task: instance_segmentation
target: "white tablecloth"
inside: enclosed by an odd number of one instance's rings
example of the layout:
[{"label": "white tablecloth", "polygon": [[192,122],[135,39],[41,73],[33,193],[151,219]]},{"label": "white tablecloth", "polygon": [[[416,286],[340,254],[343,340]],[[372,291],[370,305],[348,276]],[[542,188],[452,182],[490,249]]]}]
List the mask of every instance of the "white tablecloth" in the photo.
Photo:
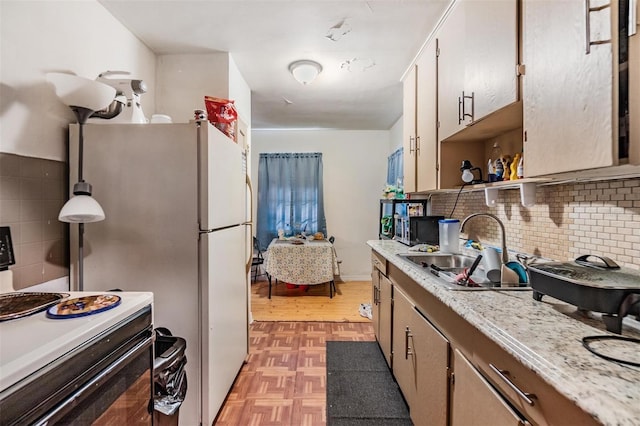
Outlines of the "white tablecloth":
[{"label": "white tablecloth", "polygon": [[293,244],[291,240],[282,240],[274,239],[269,246],[265,262],[265,269],[271,277],[287,283],[302,285],[322,284],[334,280],[334,275],[338,274],[338,264],[332,244],[326,240],[316,241],[300,240],[303,244]]}]

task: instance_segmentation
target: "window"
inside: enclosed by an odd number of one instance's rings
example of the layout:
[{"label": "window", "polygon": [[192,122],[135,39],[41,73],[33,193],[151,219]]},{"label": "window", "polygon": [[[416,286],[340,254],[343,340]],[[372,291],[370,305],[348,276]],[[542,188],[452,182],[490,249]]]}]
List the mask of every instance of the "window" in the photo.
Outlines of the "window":
[{"label": "window", "polygon": [[401,147],[392,153],[388,158],[387,181],[387,185],[391,185],[398,186],[402,187],[403,177],[403,148]]},{"label": "window", "polygon": [[287,236],[305,231],[308,235],[319,231],[326,235],[326,222],[324,210],[322,153],[262,153],[260,157],[258,167],[258,194],[256,235],[263,250],[269,244],[272,239],[278,236],[278,230],[283,230]]}]

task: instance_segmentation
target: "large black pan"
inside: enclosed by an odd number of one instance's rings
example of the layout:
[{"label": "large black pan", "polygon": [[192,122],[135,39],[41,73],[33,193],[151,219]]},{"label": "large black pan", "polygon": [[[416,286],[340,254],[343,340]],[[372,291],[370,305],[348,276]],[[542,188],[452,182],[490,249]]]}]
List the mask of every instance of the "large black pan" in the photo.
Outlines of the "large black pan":
[{"label": "large black pan", "polygon": [[622,318],[627,315],[640,315],[640,271],[619,267],[610,258],[595,256],[602,262],[592,262],[588,260],[590,255],[578,257],[574,262],[551,262],[531,263],[527,266],[534,299],[540,301],[545,294],[576,306],[580,309],[603,313],[603,319],[609,331],[620,334]]}]

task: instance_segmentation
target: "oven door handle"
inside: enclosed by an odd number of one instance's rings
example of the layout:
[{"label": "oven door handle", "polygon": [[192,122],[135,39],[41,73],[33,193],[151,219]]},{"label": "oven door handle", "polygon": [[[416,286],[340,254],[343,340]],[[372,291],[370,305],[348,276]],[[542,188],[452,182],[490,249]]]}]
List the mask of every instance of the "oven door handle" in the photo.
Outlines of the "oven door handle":
[{"label": "oven door handle", "polygon": [[99,387],[120,371],[132,359],[134,359],[153,344],[153,338],[149,337],[139,343],[128,351],[122,356],[86,383],[43,417],[38,420],[33,424],[36,426],[45,426],[50,422],[55,420],[61,417],[75,407],[83,400],[90,395]]}]

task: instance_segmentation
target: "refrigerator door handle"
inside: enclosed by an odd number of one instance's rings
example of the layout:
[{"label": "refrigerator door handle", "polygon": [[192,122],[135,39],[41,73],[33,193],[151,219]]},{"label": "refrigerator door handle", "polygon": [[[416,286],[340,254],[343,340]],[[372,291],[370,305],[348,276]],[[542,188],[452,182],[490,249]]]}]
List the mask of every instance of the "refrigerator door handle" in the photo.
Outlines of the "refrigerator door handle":
[{"label": "refrigerator door handle", "polygon": [[244,225],[249,226],[250,239],[251,243],[247,242],[250,248],[247,252],[246,270],[248,274],[251,270],[253,259],[253,245],[252,241],[253,237],[253,209],[252,205],[253,199],[253,192],[251,180],[248,174],[246,174],[246,185],[248,189],[249,195],[249,207],[248,205],[249,212],[249,220],[244,223]]},{"label": "refrigerator door handle", "polygon": [[[247,254],[248,256],[246,260],[246,272],[247,274],[251,271],[253,259],[253,243],[248,245],[252,248],[247,250]],[[250,239],[252,240],[253,234],[253,223],[251,222],[246,222],[242,225],[248,226],[249,228]]]},{"label": "refrigerator door handle", "polygon": [[246,176],[246,186],[248,187],[249,193],[249,218],[248,222],[253,222],[253,209],[252,205],[253,199],[253,192],[251,180],[248,174]]}]

